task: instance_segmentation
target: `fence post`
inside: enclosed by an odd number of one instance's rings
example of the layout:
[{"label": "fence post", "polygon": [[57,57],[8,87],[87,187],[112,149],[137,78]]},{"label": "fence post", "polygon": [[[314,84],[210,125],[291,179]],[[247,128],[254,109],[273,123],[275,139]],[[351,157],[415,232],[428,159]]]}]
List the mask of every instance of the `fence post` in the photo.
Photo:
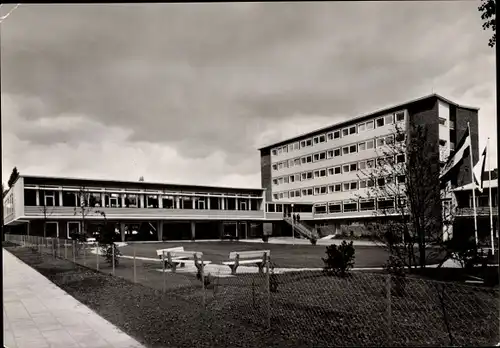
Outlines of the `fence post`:
[{"label": "fence post", "polygon": [[135,244],[133,244],[133,282],[136,283],[136,253]]},{"label": "fence post", "polygon": [[392,344],[392,306],[391,285],[391,276],[389,273],[386,277],[386,294],[387,306],[386,310],[387,328],[387,339],[386,346],[391,346]]},{"label": "fence post", "polygon": [[[205,284],[204,265],[203,256],[202,254],[200,258],[201,260],[200,268],[202,287],[202,306],[205,310],[206,303]],[[195,253],[195,255],[195,261],[197,258]]]},{"label": "fence post", "polygon": [[53,239],[51,236],[50,240],[51,248],[51,253],[54,258],[55,258],[55,248]]},{"label": "fence post", "polygon": [[[163,249],[162,254],[162,262],[163,278],[163,282],[162,289],[164,293],[166,290],[166,277],[165,260],[165,252]],[[168,258],[170,259],[170,251],[169,254]]]},{"label": "fence post", "polygon": [[113,241],[111,245],[112,253],[112,273],[114,277],[115,274],[115,245]]},{"label": "fence post", "polygon": [[99,255],[100,257],[99,243],[100,242],[96,241],[96,270],[99,271],[99,259],[100,261]]},{"label": "fence post", "polygon": [[83,247],[83,263],[85,267],[86,265],[86,246],[87,246],[86,242],[84,242]]},{"label": "fence post", "polygon": [[73,262],[75,265],[76,267],[76,253],[75,251],[76,247],[75,242],[77,241],[73,240],[72,239],[72,244],[73,258]]},{"label": "fence post", "polygon": [[67,261],[67,239],[65,239],[64,242],[64,257]]},{"label": "fence post", "polygon": [[266,268],[265,281],[267,300],[267,328],[271,330],[271,303],[270,282],[270,261],[268,256],[266,254]]},{"label": "fence post", "polygon": [[61,239],[57,238],[57,257],[60,258],[60,240]]}]

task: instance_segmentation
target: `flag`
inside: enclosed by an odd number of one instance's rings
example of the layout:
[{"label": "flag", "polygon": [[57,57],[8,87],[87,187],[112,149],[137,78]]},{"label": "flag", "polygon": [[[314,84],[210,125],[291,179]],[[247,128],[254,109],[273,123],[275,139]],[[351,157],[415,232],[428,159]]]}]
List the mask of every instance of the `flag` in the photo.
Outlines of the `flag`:
[{"label": "flag", "polygon": [[470,153],[471,143],[471,139],[469,131],[469,128],[467,128],[466,132],[458,144],[457,149],[449,158],[443,169],[439,178],[442,184],[443,184],[450,180],[450,174],[452,173],[452,169],[456,167],[462,160],[466,155],[466,153]]},{"label": "flag", "polygon": [[478,162],[474,167],[473,169],[474,179],[477,189],[482,193],[483,189],[484,181],[483,182],[486,161],[487,147],[485,147],[483,152]]}]

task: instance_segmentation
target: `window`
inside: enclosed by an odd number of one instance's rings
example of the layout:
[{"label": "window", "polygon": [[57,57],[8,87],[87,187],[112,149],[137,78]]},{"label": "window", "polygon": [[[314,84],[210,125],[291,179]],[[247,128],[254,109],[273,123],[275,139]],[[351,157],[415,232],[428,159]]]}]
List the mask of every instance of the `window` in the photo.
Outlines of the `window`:
[{"label": "window", "polygon": [[299,166],[300,164],[300,158],[297,158],[293,160],[294,164],[294,166]]},{"label": "window", "polygon": [[295,177],[296,176],[292,175],[290,176],[289,177],[289,182],[291,183],[295,182]]},{"label": "window", "polygon": [[350,185],[350,190],[357,190],[358,188],[358,182],[351,182]]},{"label": "window", "polygon": [[335,185],[330,185],[329,188],[329,192],[331,193],[336,192],[340,192],[342,187],[341,184],[333,184]]},{"label": "window", "polygon": [[285,144],[282,148],[283,153],[287,153],[288,151],[288,146],[286,145]]},{"label": "window", "polygon": [[272,149],[272,155],[277,155],[277,149]]},{"label": "window", "polygon": [[339,166],[335,167],[334,168],[334,174],[337,175],[337,174],[341,174],[341,167]]},{"label": "window", "polygon": [[309,155],[301,158],[301,162],[302,164],[311,163],[312,161],[312,157],[313,156]]},{"label": "window", "polygon": [[278,179],[273,179],[273,183],[274,185],[278,185]]},{"label": "window", "polygon": [[342,211],[342,204],[340,203],[329,203],[328,208],[329,206],[329,213],[341,213]]},{"label": "window", "polygon": [[326,138],[324,134],[319,136],[314,137],[314,144],[322,143],[326,141]]},{"label": "window", "polygon": [[330,176],[334,175],[334,168],[332,167],[333,168],[328,168],[328,175]]},{"label": "window", "polygon": [[289,177],[287,176],[285,177],[283,177],[283,183],[287,183],[285,184],[289,183]]},{"label": "window", "polygon": [[378,201],[378,208],[381,209],[389,209],[394,208],[394,199],[392,198],[379,198]]},{"label": "window", "polygon": [[302,173],[301,174],[301,180],[303,181],[307,180],[307,174],[308,173],[304,172]]},{"label": "window", "polygon": [[342,210],[345,212],[353,212],[357,211],[357,202],[353,202],[349,201],[348,202],[344,202],[343,205],[344,209]]},{"label": "window", "polygon": [[138,207],[138,195],[132,194],[126,194],[125,201],[126,208],[127,207]]},{"label": "window", "polygon": [[385,140],[386,144],[388,145],[392,145],[394,142],[394,136],[390,135],[386,137]]},{"label": "window", "polygon": [[312,146],[312,140],[310,139],[306,139],[308,140],[304,140],[300,141],[300,148],[304,148],[307,147]]},{"label": "window", "polygon": [[387,125],[392,124],[393,122],[393,115],[392,114],[390,115],[386,115],[384,118],[386,126]]},{"label": "window", "polygon": [[373,129],[374,127],[374,121],[369,121],[367,122],[366,123],[366,129],[369,130]]},{"label": "window", "polygon": [[326,152],[323,152],[319,153],[315,153],[313,157],[315,162],[318,161],[327,159],[326,158]]},{"label": "window", "polygon": [[334,152],[334,157],[336,157],[341,156],[341,152],[340,148],[335,149],[333,150]]},{"label": "window", "polygon": [[356,126],[352,126],[350,127],[349,128],[349,133],[350,135],[355,134],[356,134]]},{"label": "window", "polygon": [[327,153],[327,158],[333,158],[334,156],[334,151],[332,150],[328,150]]},{"label": "window", "polygon": [[328,193],[327,192],[327,186],[319,186],[314,188],[314,195],[319,195]]},{"label": "window", "polygon": [[380,167],[385,165],[386,164],[385,157],[380,157],[378,158],[377,159],[377,165]]},{"label": "window", "polygon": [[357,171],[357,163],[351,163],[350,166],[350,172]]},{"label": "window", "polygon": [[348,155],[349,153],[349,147],[343,147],[342,150],[343,155]]},{"label": "window", "polygon": [[318,187],[314,187],[314,195],[319,195],[320,191],[320,188]]},{"label": "window", "polygon": [[405,134],[401,133],[399,133],[395,135],[395,138],[396,142],[403,142],[405,139]]},{"label": "window", "polygon": [[283,181],[284,183],[283,177],[279,177],[281,178],[278,178],[278,183],[279,185],[283,184]]},{"label": "window", "polygon": [[374,141],[373,139],[371,140],[366,141],[366,149],[373,149],[374,147]]},{"label": "window", "polygon": [[360,211],[375,210],[375,199],[366,199],[360,201]]},{"label": "window", "polygon": [[350,189],[350,183],[344,183],[343,186],[343,191],[349,191]]},{"label": "window", "polygon": [[379,187],[383,187],[385,186],[386,182],[385,178],[378,178],[377,181],[377,186]]},{"label": "window", "polygon": [[333,140],[333,133],[331,132],[327,134],[327,137],[328,141]]},{"label": "window", "polygon": [[359,186],[360,190],[362,188],[366,188],[367,186],[367,182],[366,180],[362,180],[359,182]]},{"label": "window", "polygon": [[366,161],[362,161],[358,163],[358,166],[359,170],[363,170],[366,169]]},{"label": "window", "polygon": [[356,153],[357,151],[357,145],[350,145],[349,148],[349,152],[352,153]]},{"label": "window", "polygon": [[318,206],[314,206],[314,210],[315,214],[325,214],[327,213],[327,209],[326,205],[316,205]]},{"label": "window", "polygon": [[339,131],[334,131],[333,134],[333,138],[335,139],[339,139],[340,137],[340,131],[338,130]]},{"label": "window", "polygon": [[385,125],[384,120],[384,118],[380,118],[376,120],[376,124],[377,128],[382,127]]},{"label": "window", "polygon": [[375,139],[377,140],[377,147],[381,147],[385,145],[385,138],[379,138]]},{"label": "window", "polygon": [[393,182],[394,181],[392,176],[388,176],[384,179],[386,179],[386,185],[392,184]]},{"label": "window", "polygon": [[44,198],[45,206],[55,206],[55,195],[54,191],[44,191]]},{"label": "window", "polygon": [[375,186],[374,180],[370,179],[368,180],[367,181],[367,187],[370,188]]},{"label": "window", "polygon": [[293,160],[289,160],[288,163],[288,167],[290,167],[290,168],[294,166],[294,164]]},{"label": "window", "polygon": [[439,117],[439,124],[445,126],[446,126],[446,118]]},{"label": "window", "polygon": [[396,162],[399,163],[405,163],[405,155],[403,154],[399,154],[397,155],[396,156]]},{"label": "window", "polygon": [[395,116],[396,122],[401,122],[405,120],[405,113],[403,112],[399,112],[395,113]]},{"label": "window", "polygon": [[375,161],[373,160],[367,160],[366,163],[367,168],[375,168]]},{"label": "window", "polygon": [[348,165],[343,165],[343,173],[348,173],[349,171],[349,165],[347,164]]},{"label": "window", "polygon": [[366,130],[366,126],[365,123],[362,123],[358,125],[358,133],[363,132]]},{"label": "window", "polygon": [[358,151],[364,151],[366,149],[366,145],[363,141],[363,143],[359,143],[358,146]]}]

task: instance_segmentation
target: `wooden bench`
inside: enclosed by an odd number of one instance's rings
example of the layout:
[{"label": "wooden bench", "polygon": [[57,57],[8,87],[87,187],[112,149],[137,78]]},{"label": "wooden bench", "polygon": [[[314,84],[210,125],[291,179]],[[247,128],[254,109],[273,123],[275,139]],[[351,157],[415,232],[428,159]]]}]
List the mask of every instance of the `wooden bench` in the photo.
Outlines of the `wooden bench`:
[{"label": "wooden bench", "polygon": [[223,262],[223,264],[229,266],[231,269],[231,274],[235,275],[237,269],[239,265],[244,264],[253,264],[257,265],[259,269],[259,273],[263,273],[263,270],[267,263],[270,259],[270,250],[259,250],[255,251],[243,251],[231,252],[229,255],[229,259],[232,261]]},{"label": "wooden bench", "polygon": [[[183,247],[177,247],[173,248],[157,250],[157,254],[159,255],[161,260],[164,262],[165,268],[171,268],[174,274],[179,263],[183,268],[186,263],[193,263],[199,271],[201,269],[203,253],[201,252],[189,251],[185,251]],[[212,263],[209,261],[203,261],[203,266]]]}]

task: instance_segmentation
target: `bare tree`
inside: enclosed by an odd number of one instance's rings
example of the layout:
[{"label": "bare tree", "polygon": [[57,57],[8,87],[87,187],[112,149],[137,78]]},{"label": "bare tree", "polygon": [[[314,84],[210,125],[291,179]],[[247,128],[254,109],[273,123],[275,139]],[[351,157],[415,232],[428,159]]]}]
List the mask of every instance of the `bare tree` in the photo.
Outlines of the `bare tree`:
[{"label": "bare tree", "polygon": [[450,188],[440,188],[439,179],[440,168],[439,153],[439,144],[428,141],[427,130],[421,126],[413,126],[407,131],[396,125],[392,135],[377,138],[375,146],[377,158],[366,162],[366,168],[360,168],[359,180],[361,188],[366,188],[366,193],[360,196],[360,210],[374,210],[375,222],[372,226],[376,240],[386,246],[392,256],[410,270],[418,266],[424,268],[429,257],[437,258],[440,265],[449,257],[447,240],[451,235],[451,228],[453,221],[453,211]]},{"label": "bare tree", "polygon": [[79,237],[87,236],[87,230],[86,217],[94,211],[93,197],[92,194],[85,186],[81,186],[78,192],[79,202],[79,206],[74,208],[74,215],[77,215],[81,217],[81,221],[82,235]]},{"label": "bare tree", "polygon": [[39,208],[40,212],[43,214],[43,237],[46,238],[47,236],[47,225],[48,217],[52,215],[54,210],[54,207],[52,206],[47,206],[45,200],[46,199],[44,199],[41,206]]}]

